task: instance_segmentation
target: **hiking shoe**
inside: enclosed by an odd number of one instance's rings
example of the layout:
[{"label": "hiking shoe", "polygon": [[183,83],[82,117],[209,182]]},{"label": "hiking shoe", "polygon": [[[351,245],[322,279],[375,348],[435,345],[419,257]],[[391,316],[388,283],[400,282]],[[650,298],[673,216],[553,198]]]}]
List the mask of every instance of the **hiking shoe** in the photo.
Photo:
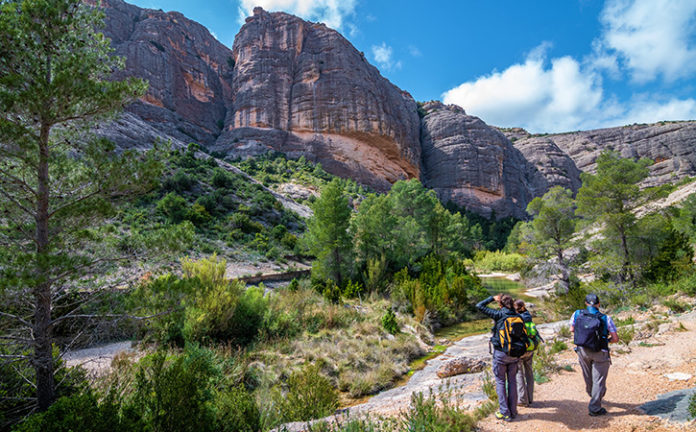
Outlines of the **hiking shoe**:
[{"label": "hiking shoe", "polygon": [[595,416],[601,416],[607,414],[607,410],[604,408],[600,408],[599,410],[594,412],[590,411],[589,410],[589,415],[594,417]]},{"label": "hiking shoe", "polygon": [[497,419],[502,420],[507,422],[511,422],[512,420],[512,418],[510,416],[506,415],[504,415],[498,411],[494,414]]}]

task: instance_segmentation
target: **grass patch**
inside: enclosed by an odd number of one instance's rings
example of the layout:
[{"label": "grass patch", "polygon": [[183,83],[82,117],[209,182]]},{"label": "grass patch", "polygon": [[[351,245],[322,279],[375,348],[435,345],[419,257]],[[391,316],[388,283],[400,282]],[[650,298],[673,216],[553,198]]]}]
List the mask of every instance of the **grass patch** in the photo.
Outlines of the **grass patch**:
[{"label": "grass patch", "polygon": [[614,320],[617,327],[620,327],[628,325],[632,325],[636,322],[634,316],[630,316],[624,319],[618,319]]}]

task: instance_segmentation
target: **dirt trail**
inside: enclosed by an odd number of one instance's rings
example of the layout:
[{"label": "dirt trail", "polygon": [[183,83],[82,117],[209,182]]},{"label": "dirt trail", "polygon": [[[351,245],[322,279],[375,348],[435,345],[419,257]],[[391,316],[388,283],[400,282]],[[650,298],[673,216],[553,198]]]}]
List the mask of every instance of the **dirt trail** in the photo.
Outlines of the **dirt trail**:
[{"label": "dirt trail", "polygon": [[[638,407],[670,391],[696,387],[696,312],[678,318],[688,331],[677,332],[672,330],[652,337],[646,341],[656,346],[634,346],[629,354],[612,354],[612,364],[608,378],[608,389],[603,403],[609,414],[601,417],[590,417],[587,413],[589,398],[584,391],[584,384],[575,353],[570,350],[559,355],[559,364],[573,366],[573,371],[562,371],[557,375],[553,375],[550,382],[536,386],[534,408],[519,408],[519,416],[514,422],[504,423],[491,416],[480,423],[480,432],[509,431],[601,431],[626,432],[651,431],[655,432],[696,430],[696,423],[671,423],[657,417],[645,415]],[[689,379],[671,381],[664,375],[679,372],[691,375]]]}]

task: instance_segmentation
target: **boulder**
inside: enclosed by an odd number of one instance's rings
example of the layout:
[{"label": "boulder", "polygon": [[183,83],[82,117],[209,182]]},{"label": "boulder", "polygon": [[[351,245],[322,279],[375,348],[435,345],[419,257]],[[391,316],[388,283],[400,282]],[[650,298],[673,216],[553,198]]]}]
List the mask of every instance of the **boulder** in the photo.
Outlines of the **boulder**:
[{"label": "boulder", "polygon": [[467,373],[474,373],[483,371],[488,365],[488,363],[482,360],[465,357],[457,357],[442,364],[436,373],[439,378],[444,378]]}]

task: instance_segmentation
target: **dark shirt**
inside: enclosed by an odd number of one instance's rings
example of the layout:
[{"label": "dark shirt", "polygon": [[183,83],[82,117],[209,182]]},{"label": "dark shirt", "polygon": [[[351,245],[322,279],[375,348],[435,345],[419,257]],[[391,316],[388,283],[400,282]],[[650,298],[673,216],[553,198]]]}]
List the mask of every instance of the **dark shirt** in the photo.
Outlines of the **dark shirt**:
[{"label": "dark shirt", "polygon": [[495,330],[497,325],[498,321],[507,317],[510,315],[518,314],[513,310],[511,310],[505,307],[502,307],[498,310],[487,307],[488,304],[495,300],[490,296],[476,304],[477,309],[491,318],[495,321],[492,331],[491,343],[495,349],[500,350],[502,349],[498,336]]},{"label": "dark shirt", "polygon": [[521,311],[520,315],[525,323],[528,322],[532,322],[533,320],[531,313],[527,310],[526,310],[522,312]]}]

